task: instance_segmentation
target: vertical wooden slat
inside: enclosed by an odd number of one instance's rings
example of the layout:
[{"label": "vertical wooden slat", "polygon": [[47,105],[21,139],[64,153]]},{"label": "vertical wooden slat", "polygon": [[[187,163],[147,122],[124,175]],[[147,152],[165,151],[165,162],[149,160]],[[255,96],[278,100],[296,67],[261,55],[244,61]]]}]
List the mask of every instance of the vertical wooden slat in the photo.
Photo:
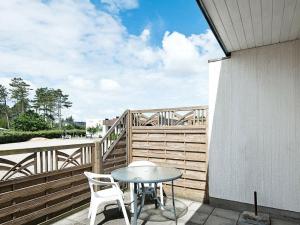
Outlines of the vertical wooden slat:
[{"label": "vertical wooden slat", "polygon": [[50,171],[53,171],[53,156],[54,152],[52,149],[50,152],[49,150],[50,158]]},{"label": "vertical wooden slat", "polygon": [[38,158],[38,154],[36,151],[34,161],[34,174],[35,174],[39,173],[37,172],[38,166],[38,160],[37,162]]},{"label": "vertical wooden slat", "polygon": [[161,115],[159,111],[158,113],[158,126],[160,126],[160,125],[161,117],[160,119]]},{"label": "vertical wooden slat", "polygon": [[45,151],[45,172],[48,172],[48,151]]},{"label": "vertical wooden slat", "polygon": [[90,146],[88,147],[87,148],[87,162],[88,164],[91,163],[91,157],[90,159],[91,155],[90,152],[91,154],[90,150],[91,150]]},{"label": "vertical wooden slat", "polygon": [[88,163],[87,162],[87,156],[86,147],[83,147],[84,157],[84,164]]},{"label": "vertical wooden slat", "polygon": [[85,147],[85,155],[86,159],[85,157],[86,162],[84,163],[88,164],[88,147]]},{"label": "vertical wooden slat", "polygon": [[44,172],[43,171],[43,152],[40,152],[39,156],[40,154],[40,173]]},{"label": "vertical wooden slat", "polygon": [[195,125],[196,121],[196,112],[197,111],[193,110],[193,121],[192,125]]},{"label": "vertical wooden slat", "polygon": [[81,152],[80,155],[80,161],[81,165],[85,164],[83,162],[83,148],[81,148],[80,151]]},{"label": "vertical wooden slat", "polygon": [[55,160],[54,164],[55,166],[55,170],[58,170],[58,160],[59,162],[58,157],[58,150],[53,151],[55,152]]},{"label": "vertical wooden slat", "polygon": [[[12,191],[16,190],[15,189],[15,185],[13,183],[12,185]],[[13,198],[12,205],[15,205],[16,204],[16,200],[14,199]],[[16,214],[14,212],[12,216],[13,218],[14,220],[16,218]]]}]

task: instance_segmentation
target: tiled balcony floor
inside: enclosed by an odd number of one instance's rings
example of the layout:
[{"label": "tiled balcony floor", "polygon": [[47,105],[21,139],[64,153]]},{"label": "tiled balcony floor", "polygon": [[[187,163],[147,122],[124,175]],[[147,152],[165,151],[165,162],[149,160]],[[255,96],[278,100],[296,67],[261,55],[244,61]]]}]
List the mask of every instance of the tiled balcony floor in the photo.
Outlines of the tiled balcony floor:
[{"label": "tiled balcony floor", "polygon": [[[197,202],[183,199],[176,199],[180,201],[179,205],[183,203],[187,208],[178,220],[178,225],[237,225],[237,222],[240,216],[240,212],[239,212],[217,208]],[[99,207],[95,225],[124,225],[125,223],[122,212],[120,212],[116,204],[112,203],[107,205],[104,211],[104,206]],[[53,225],[85,225],[89,224],[89,219],[87,218],[88,212],[88,208],[87,208],[64,219],[54,223]],[[169,225],[176,223],[173,221],[167,220],[160,222],[138,220],[138,225]],[[271,218],[271,225],[299,225],[299,223]],[[125,204],[129,201],[127,193],[125,196]]]}]

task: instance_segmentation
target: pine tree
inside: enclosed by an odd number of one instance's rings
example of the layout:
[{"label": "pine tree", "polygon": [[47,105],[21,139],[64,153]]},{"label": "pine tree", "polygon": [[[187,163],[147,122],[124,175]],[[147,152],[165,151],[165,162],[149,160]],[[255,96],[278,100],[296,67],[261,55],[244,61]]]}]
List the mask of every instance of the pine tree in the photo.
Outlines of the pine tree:
[{"label": "pine tree", "polygon": [[28,108],[29,110],[30,105],[29,104],[29,97],[28,99],[30,89],[30,85],[25,82],[24,81],[22,78],[14,78],[10,81],[12,82],[9,84],[11,87],[10,91],[11,95],[11,99],[15,100],[15,107],[17,111],[17,114],[25,113]]},{"label": "pine tree", "polygon": [[8,114],[9,108],[7,104],[8,92],[6,88],[2,85],[0,83],[0,110],[1,114],[3,113],[5,115],[6,119],[7,128],[10,128],[9,116]]},{"label": "pine tree", "polygon": [[56,103],[57,115],[59,123],[59,126],[61,129],[62,125],[62,109],[65,108],[70,108],[72,106],[72,102],[69,101],[69,95],[65,95],[61,90],[62,89],[57,89],[55,93],[56,93]]}]

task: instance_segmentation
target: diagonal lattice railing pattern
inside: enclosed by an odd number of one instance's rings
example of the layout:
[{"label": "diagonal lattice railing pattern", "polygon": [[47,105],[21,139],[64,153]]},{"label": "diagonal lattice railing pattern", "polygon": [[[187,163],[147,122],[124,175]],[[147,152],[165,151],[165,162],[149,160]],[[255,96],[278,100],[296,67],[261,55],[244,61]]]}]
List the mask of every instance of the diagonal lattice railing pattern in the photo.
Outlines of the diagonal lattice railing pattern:
[{"label": "diagonal lattice railing pattern", "polygon": [[12,149],[11,151],[7,151],[6,154],[0,151],[1,154],[0,159],[0,180],[4,181],[15,178],[25,176],[29,176],[42,173],[56,171],[71,167],[74,167],[84,165],[91,164],[92,160],[92,148],[94,147],[94,143],[87,144],[82,144],[66,146],[54,146],[42,147],[34,149],[28,152],[16,149]]},{"label": "diagonal lattice railing pattern", "polygon": [[131,111],[132,115],[132,125],[135,126],[184,126],[189,125],[194,126],[201,125],[205,125],[208,117],[208,106],[196,106],[194,107],[168,108],[164,109],[135,110]]}]

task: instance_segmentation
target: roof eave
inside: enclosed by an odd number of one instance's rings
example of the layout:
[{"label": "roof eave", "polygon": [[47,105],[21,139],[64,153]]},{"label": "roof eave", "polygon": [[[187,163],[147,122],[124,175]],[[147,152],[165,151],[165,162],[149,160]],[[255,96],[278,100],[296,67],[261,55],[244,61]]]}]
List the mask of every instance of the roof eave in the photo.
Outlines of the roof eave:
[{"label": "roof eave", "polygon": [[217,40],[223,51],[226,56],[229,57],[231,56],[231,52],[228,51],[218,32],[213,22],[208,13],[208,12],[205,7],[202,1],[203,0],[196,0],[197,3],[205,18],[209,25],[209,26]]}]

